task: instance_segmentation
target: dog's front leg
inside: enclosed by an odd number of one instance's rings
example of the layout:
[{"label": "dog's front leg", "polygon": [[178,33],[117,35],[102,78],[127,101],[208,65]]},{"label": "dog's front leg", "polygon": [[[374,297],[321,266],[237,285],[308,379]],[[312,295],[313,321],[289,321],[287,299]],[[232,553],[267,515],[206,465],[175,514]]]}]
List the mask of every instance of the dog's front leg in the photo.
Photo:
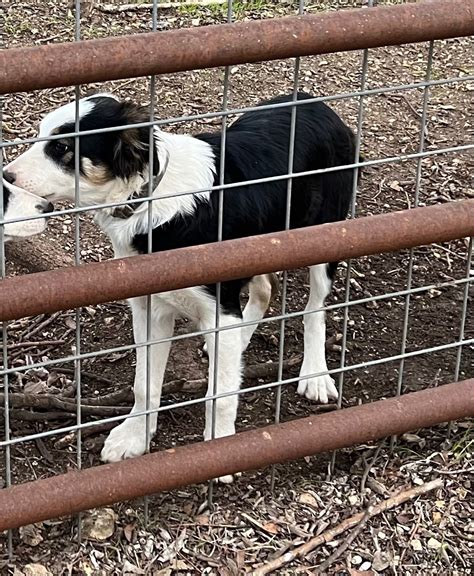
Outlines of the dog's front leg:
[{"label": "dog's front leg", "polygon": [[[235,328],[221,331],[218,338],[217,377],[216,386],[214,386],[215,364],[215,337],[214,332],[205,336],[209,358],[209,372],[207,396],[211,396],[215,393],[219,394],[238,391],[241,385],[242,373],[241,326]],[[235,423],[238,405],[238,395],[234,394],[215,400],[215,413],[212,401],[206,401],[206,425],[204,433],[205,440],[227,436],[235,433]],[[221,314],[219,323],[220,327],[238,324],[242,321],[234,316]],[[218,478],[221,482],[228,483],[233,481],[232,474]],[[210,322],[205,326],[201,326],[205,329],[214,328],[214,322]]]},{"label": "dog's front leg", "polygon": [[[135,403],[130,414],[124,422],[112,430],[104,445],[101,455],[103,461],[112,462],[141,455],[148,450],[148,443],[156,431],[157,423],[157,412],[140,416],[132,416],[148,409],[152,410],[159,409],[162,385],[171,342],[164,342],[150,346],[150,375],[147,379],[147,346],[137,348],[137,357],[134,388]],[[173,332],[175,316],[173,310],[158,301],[153,296],[152,300],[151,339],[156,340],[173,336]],[[133,317],[134,338],[137,344],[147,342],[147,311],[145,298],[137,298],[130,301]],[[149,405],[147,406],[147,380],[149,385]],[[148,439],[146,427],[148,419]]]}]

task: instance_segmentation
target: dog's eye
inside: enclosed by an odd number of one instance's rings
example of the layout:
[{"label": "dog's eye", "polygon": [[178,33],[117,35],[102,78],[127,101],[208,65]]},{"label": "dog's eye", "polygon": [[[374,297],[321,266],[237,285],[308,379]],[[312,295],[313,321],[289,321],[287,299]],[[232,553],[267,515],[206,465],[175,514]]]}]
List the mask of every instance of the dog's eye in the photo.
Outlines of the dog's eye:
[{"label": "dog's eye", "polygon": [[54,146],[56,152],[61,155],[65,155],[68,152],[72,150],[71,146],[63,142],[59,141],[55,141]]}]

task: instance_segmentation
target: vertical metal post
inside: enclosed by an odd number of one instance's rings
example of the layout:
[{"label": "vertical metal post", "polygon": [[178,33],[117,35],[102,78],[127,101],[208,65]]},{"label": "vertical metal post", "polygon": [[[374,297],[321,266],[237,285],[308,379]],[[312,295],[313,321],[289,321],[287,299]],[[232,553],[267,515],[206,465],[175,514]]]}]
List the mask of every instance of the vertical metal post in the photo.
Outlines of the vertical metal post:
[{"label": "vertical metal post", "polygon": [[[345,282],[345,302],[343,322],[343,335],[341,345],[341,354],[340,367],[344,368],[346,359],[347,337],[349,318],[350,286],[351,276],[352,259],[347,259],[347,264]],[[357,121],[357,130],[354,162],[359,162],[362,138],[362,131],[364,116],[364,96],[359,94],[359,101]],[[350,217],[354,218],[356,213],[357,199],[357,188],[359,172],[359,168],[355,167],[353,175],[353,180],[352,199],[350,211]],[[368,69],[368,56],[369,52],[366,48],[363,52],[361,70],[360,92],[365,91]],[[338,378],[338,396],[337,405],[339,410],[342,406],[342,399],[344,387],[344,379],[345,371],[340,371]],[[329,477],[333,473],[336,460],[336,451],[331,455],[331,460],[328,471]],[[368,0],[367,8],[371,9],[374,5],[374,0]]]},{"label": "vertical metal post", "polygon": [[[461,314],[460,329],[459,342],[462,342],[464,339],[469,302],[469,293],[472,283],[469,282],[472,274],[473,252],[474,238],[471,236],[466,254],[466,282],[464,285],[463,296],[463,300]],[[459,381],[463,347],[462,343],[457,347],[456,361],[454,375],[454,382]],[[451,434],[452,430],[452,423],[450,422],[448,426],[448,433]]]},{"label": "vertical metal post", "polygon": [[[10,440],[10,424],[9,411],[10,407],[9,400],[9,376],[6,372],[3,376],[4,394],[4,416],[5,438],[6,443]],[[4,371],[8,369],[8,322],[5,321],[1,323],[2,335],[2,358]],[[4,225],[0,225],[0,279],[6,276],[5,243]],[[11,446],[7,444],[5,447],[5,486],[8,487],[12,485],[11,470]],[[0,153],[0,173],[2,177],[0,184],[0,218],[4,219],[3,186],[3,149]],[[12,539],[12,530],[8,530],[7,535],[7,547],[8,557],[11,561],[13,552]],[[3,98],[0,98],[0,144],[3,140]]]},{"label": "vertical metal post", "polygon": [[[288,168],[287,192],[285,212],[285,230],[290,229],[291,213],[292,186],[293,182],[292,176],[293,172],[297,109],[296,105],[292,105],[291,110],[290,132],[289,137]],[[277,378],[280,382],[283,378],[283,367],[285,336],[286,319],[282,318],[280,322],[279,353]],[[301,58],[296,56],[294,64],[292,95],[292,102],[296,102],[298,90],[300,65]],[[286,313],[286,305],[288,285],[288,272],[284,270],[282,280],[281,313],[283,317]],[[276,388],[274,421],[277,425],[280,421],[281,411],[281,385]],[[271,490],[274,490],[276,475],[276,467],[272,465],[271,480]],[[300,15],[304,14],[305,0],[299,0],[298,13]]]},{"label": "vertical metal post", "polygon": [[[430,91],[429,85],[426,85],[423,90],[423,106],[422,111],[418,152],[423,152],[425,143],[426,135],[427,113]],[[411,294],[409,291],[405,297],[405,303],[402,333],[401,354],[405,354],[406,350],[409,321],[411,298]],[[414,200],[414,207],[418,207],[421,184],[422,168],[422,158],[417,158]],[[433,59],[434,42],[432,40],[429,44],[425,81],[429,82],[431,78],[432,63]],[[409,262],[407,274],[407,289],[411,291],[412,285],[412,281],[414,261],[414,250],[410,248],[409,255]],[[404,376],[405,358],[401,358],[399,365],[399,369],[396,392],[397,397],[401,394]],[[390,447],[392,450],[396,441],[396,436],[392,436],[390,442]]]},{"label": "vertical metal post", "polygon": [[[213,381],[212,396],[215,397],[217,393],[219,357],[219,320],[221,305],[221,282],[216,283],[216,296],[214,346],[214,352]],[[225,182],[225,162],[226,146],[227,126],[228,116],[224,114],[221,121],[221,146],[219,162],[219,186],[224,186]],[[218,189],[218,220],[217,241],[221,242],[223,238],[224,196],[224,188]],[[226,112],[228,108],[229,80],[230,74],[230,67],[226,66],[224,70],[223,92],[222,103],[222,111]],[[213,397],[212,401],[211,422],[211,439],[215,438],[217,400]],[[233,16],[233,0],[227,0],[227,22],[232,24]],[[209,507],[213,507],[213,497],[214,481],[210,480],[208,487],[208,503]],[[211,369],[209,354],[209,377]]]},{"label": "vertical metal post", "polygon": [[[77,452],[76,461],[78,470],[82,469],[82,431],[79,427],[82,422],[81,403],[82,393],[81,370],[81,361],[78,357],[75,361],[74,368],[76,387],[76,417],[77,431],[76,442]],[[80,136],[76,135],[74,139],[75,155],[74,154],[75,166],[75,207],[80,206]],[[74,218],[75,228],[75,265],[79,266],[81,262],[81,255],[80,218],[80,214],[76,213]],[[75,313],[75,354],[80,356],[81,350],[81,310],[79,307]],[[81,4],[80,0],[75,0],[75,42],[80,41],[81,37]],[[77,135],[80,130],[80,117],[79,104],[81,95],[80,92],[80,86],[75,85],[75,131]],[[81,514],[78,514],[77,523],[77,536],[78,544],[81,545]]]},{"label": "vertical metal post", "polygon": [[[149,412],[150,408],[151,386],[151,347],[149,343],[152,339],[152,295],[146,295],[146,307],[147,311],[146,320],[146,394],[145,404],[146,406],[145,425],[145,441],[148,452],[151,440],[149,426],[151,416]],[[147,253],[153,252],[152,240],[153,228],[153,205],[154,183],[154,146],[155,148],[154,133],[155,129],[152,124],[149,129],[149,163],[148,186],[148,201],[147,206],[148,210],[147,233]],[[149,116],[150,122],[154,122],[156,99],[156,76],[150,76],[150,105]],[[158,6],[159,0],[153,0],[152,13],[152,31],[157,32],[158,10]],[[146,496],[144,499],[144,522],[147,526],[149,519],[149,500]]]}]

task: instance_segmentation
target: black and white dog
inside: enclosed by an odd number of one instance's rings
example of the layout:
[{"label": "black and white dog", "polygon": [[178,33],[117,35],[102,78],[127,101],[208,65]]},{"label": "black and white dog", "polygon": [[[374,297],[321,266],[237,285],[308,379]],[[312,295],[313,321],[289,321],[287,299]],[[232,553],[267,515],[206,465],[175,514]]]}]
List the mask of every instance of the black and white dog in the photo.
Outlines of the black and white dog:
[{"label": "black and white dog", "polygon": [[43,232],[46,226],[46,218],[37,218],[30,220],[15,221],[16,219],[30,217],[36,217],[53,211],[54,207],[50,202],[36,195],[26,191],[16,186],[11,183],[12,179],[6,173],[2,179],[3,201],[4,241],[8,241],[31,236]]},{"label": "black and white dog", "polygon": [[[177,135],[154,129],[154,194],[152,248],[157,251],[214,242],[218,233],[218,192],[209,189],[219,183],[220,134]],[[131,125],[128,129],[82,136],[80,140],[80,201],[83,206],[125,201],[147,193],[149,177],[149,129],[132,126],[149,118],[145,110],[104,93],[82,99],[79,104],[80,131]],[[227,130],[224,182],[235,183],[288,174],[291,107],[283,106],[243,114]],[[268,307],[272,286],[268,275],[223,283],[219,326],[236,326],[220,333],[217,393],[237,391],[241,385],[242,355],[256,326],[239,328],[239,321],[260,321]],[[322,103],[307,103],[297,107],[293,173],[353,164],[355,151],[353,133],[331,109]],[[230,239],[284,230],[288,181],[277,181],[239,186],[224,192],[223,239]],[[75,199],[75,150],[73,138],[64,138],[35,144],[7,167],[18,186],[50,199]],[[353,190],[353,169],[343,169],[293,179],[290,227],[295,228],[341,220],[346,217]],[[152,339],[160,339],[172,336],[176,315],[182,315],[192,320],[203,330],[215,328],[215,286],[201,286],[155,295],[152,300]],[[333,379],[328,375],[325,357],[325,315],[321,311],[305,316],[304,358],[298,392],[311,400],[325,402],[338,396]],[[100,209],[96,217],[97,223],[110,237],[117,258],[148,252],[148,207],[143,203],[125,209]],[[115,461],[146,452],[145,416],[137,416],[126,420],[111,432],[102,451],[103,461]],[[330,290],[336,264],[311,266],[308,311],[321,308]],[[151,346],[151,409],[159,408],[162,383],[170,347],[169,342]],[[75,103],[70,103],[48,114],[40,124],[40,136],[74,133]],[[215,432],[217,437],[234,434],[238,400],[233,394],[217,400]],[[146,348],[137,349],[137,364],[134,388],[135,403],[131,413],[145,411]],[[135,340],[138,344],[146,340],[146,298],[131,299]],[[209,356],[209,394],[213,389],[214,359],[214,338],[213,333],[205,337]],[[239,297],[244,284],[249,284],[249,301],[242,314]],[[205,440],[211,437],[211,401],[206,404]],[[156,431],[157,415],[149,417],[151,435]],[[276,104],[292,101],[291,95],[271,101]],[[310,95],[299,93],[298,100],[310,99]],[[175,195],[187,191],[200,191],[189,195]]]}]

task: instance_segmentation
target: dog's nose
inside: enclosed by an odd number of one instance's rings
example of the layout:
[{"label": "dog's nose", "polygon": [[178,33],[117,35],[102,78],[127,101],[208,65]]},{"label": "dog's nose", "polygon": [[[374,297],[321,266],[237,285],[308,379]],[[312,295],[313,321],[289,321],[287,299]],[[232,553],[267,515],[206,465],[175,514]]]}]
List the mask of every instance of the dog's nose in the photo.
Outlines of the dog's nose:
[{"label": "dog's nose", "polygon": [[38,204],[36,207],[39,212],[44,213],[49,213],[54,211],[54,205],[50,202],[46,202],[43,204]]},{"label": "dog's nose", "polygon": [[15,174],[11,173],[13,172],[4,171],[3,173],[3,177],[8,183],[13,184],[15,180]]}]

